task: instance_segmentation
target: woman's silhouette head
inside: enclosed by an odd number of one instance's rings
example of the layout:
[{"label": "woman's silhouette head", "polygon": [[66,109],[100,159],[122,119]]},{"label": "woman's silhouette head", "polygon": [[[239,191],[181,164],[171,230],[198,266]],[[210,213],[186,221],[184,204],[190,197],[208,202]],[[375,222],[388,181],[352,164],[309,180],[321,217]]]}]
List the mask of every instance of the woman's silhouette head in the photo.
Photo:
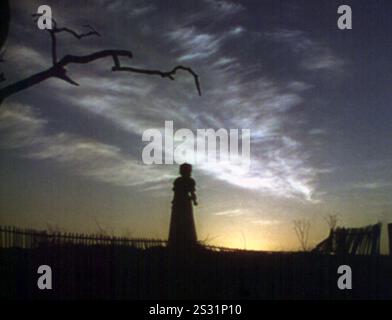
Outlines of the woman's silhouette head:
[{"label": "woman's silhouette head", "polygon": [[186,177],[190,177],[191,175],[192,169],[192,165],[191,165],[187,163],[183,163],[185,164],[181,164],[180,167],[179,171],[181,176]]}]

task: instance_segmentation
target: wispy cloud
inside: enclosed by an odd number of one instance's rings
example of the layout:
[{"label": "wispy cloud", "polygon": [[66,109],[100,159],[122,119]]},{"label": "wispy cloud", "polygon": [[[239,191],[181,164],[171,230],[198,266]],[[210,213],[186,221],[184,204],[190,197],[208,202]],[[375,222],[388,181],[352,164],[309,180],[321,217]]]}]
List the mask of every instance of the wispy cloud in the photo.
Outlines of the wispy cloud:
[{"label": "wispy cloud", "polygon": [[239,216],[245,214],[240,210],[242,209],[236,209],[232,210],[229,210],[221,211],[214,213],[214,215],[219,216],[225,216],[232,217]]},{"label": "wispy cloud", "polygon": [[5,54],[6,63],[2,64],[2,67],[6,74],[9,74],[13,72],[18,71],[18,75],[27,75],[33,72],[41,71],[45,68],[48,68],[50,65],[50,60],[49,56],[40,52],[35,49],[22,44],[12,44],[7,47]]},{"label": "wispy cloud", "polygon": [[280,29],[270,32],[266,32],[265,35],[268,39],[287,45],[292,51],[300,57],[300,66],[305,69],[310,71],[329,70],[335,70],[335,71],[344,66],[344,61],[337,56],[328,46],[321,41],[312,38],[303,31],[297,30]]},{"label": "wispy cloud", "polygon": [[373,182],[355,183],[353,186],[354,189],[372,190],[376,190],[384,188],[390,188],[392,187],[392,183],[391,182],[381,181],[375,181],[377,182]]},{"label": "wispy cloud", "polygon": [[138,8],[133,8],[130,14],[133,17],[137,17],[145,14],[150,13],[155,10],[156,10],[156,7],[152,5],[145,5],[147,6],[136,7]]},{"label": "wispy cloud", "polygon": [[245,8],[244,6],[237,2],[224,0],[204,0],[204,2],[208,5],[211,10],[213,10],[221,15],[230,15],[238,13],[246,9]]},{"label": "wispy cloud", "polygon": [[193,28],[182,28],[174,30],[168,34],[169,38],[176,41],[187,53],[183,55],[178,58],[179,61],[185,61],[198,59],[207,58],[216,53],[219,49],[222,39],[208,33],[198,33],[193,26]]},{"label": "wispy cloud", "polygon": [[154,5],[150,4],[142,5],[138,1],[122,0],[99,0],[100,6],[103,7],[107,10],[118,13],[119,11],[126,12],[130,17],[135,18],[151,12],[157,9]]},{"label": "wispy cloud", "polygon": [[272,219],[273,220],[265,219],[256,219],[258,220],[253,220],[252,223],[255,224],[264,226],[268,226],[275,225],[283,223],[284,222],[280,220],[276,220]]},{"label": "wispy cloud", "polygon": [[[245,32],[244,26],[237,26],[232,28],[226,32],[217,34],[217,33],[200,32],[195,26],[189,27],[183,27],[177,26],[167,34],[168,38],[177,44],[176,49],[173,51],[176,52],[180,50],[186,52],[177,58],[179,62],[198,60],[209,58],[216,54],[221,48],[224,42],[229,39],[234,38]],[[234,58],[225,58],[229,60]],[[217,58],[221,58],[221,54],[220,56]]]},{"label": "wispy cloud", "polygon": [[314,128],[310,130],[309,131],[309,135],[317,136],[321,135],[325,135],[328,134],[328,131],[324,129],[320,128]]},{"label": "wispy cloud", "polygon": [[168,172],[144,165],[139,161],[123,154],[119,148],[64,132],[49,135],[46,131],[47,120],[40,119],[30,106],[18,104],[10,104],[2,110],[0,116],[0,128],[1,134],[0,146],[8,148],[21,149],[25,156],[32,159],[51,160],[62,165],[68,169],[70,173],[88,177],[103,182],[121,186],[135,186],[172,179],[172,175]]},{"label": "wispy cloud", "polygon": [[[217,165],[206,163],[198,166],[218,179],[228,182],[242,188],[252,189],[273,194],[280,197],[303,197],[311,202],[314,191],[314,184],[317,174],[316,169],[312,168],[307,161],[307,156],[302,147],[301,142],[296,140],[287,133],[283,134],[287,113],[302,102],[301,93],[308,88],[303,82],[298,81],[291,86],[281,86],[271,79],[264,76],[255,76],[260,72],[254,71],[251,82],[247,80],[248,75],[245,61],[240,63],[237,57],[229,56],[223,50],[220,44],[224,41],[225,35],[217,33],[208,36],[215,41],[210,42],[212,50],[205,57],[215,54],[221,58],[214,64],[215,68],[202,67],[201,71],[204,75],[206,94],[209,100],[205,106],[198,106],[198,111],[200,115],[205,108],[209,110],[210,123],[222,124],[227,128],[251,128],[252,144],[251,143],[252,159],[251,170],[246,174],[236,166],[229,163]],[[190,41],[200,42],[205,37],[194,27],[191,31],[178,31],[182,36],[173,37],[180,47],[183,43],[183,36]],[[185,56],[189,57],[197,52],[198,48],[190,45],[185,47]],[[232,69],[221,69],[218,64],[231,63]],[[201,118],[197,117],[203,126],[207,125]],[[184,55],[180,53],[179,60],[183,59]]]}]

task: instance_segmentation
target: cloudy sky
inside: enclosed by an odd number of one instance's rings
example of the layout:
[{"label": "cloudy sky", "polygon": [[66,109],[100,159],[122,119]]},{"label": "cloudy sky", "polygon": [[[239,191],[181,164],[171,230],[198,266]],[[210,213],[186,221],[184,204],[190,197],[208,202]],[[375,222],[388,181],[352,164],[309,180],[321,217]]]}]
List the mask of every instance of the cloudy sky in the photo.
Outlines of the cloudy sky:
[{"label": "cloudy sky", "polygon": [[[339,214],[340,225],[357,226],[383,221],[392,222],[392,158],[391,63],[392,45],[388,32],[391,26],[392,5],[387,1],[345,1],[353,9],[353,30],[343,31],[337,28],[337,11],[340,1],[231,1],[225,0],[171,1],[100,0],[96,1],[46,1],[59,25],[82,31],[85,24],[91,24],[102,36],[78,40],[67,34],[58,34],[59,54],[88,54],[101,49],[125,49],[133,51],[134,59],[122,60],[122,65],[167,70],[178,64],[192,67],[199,75],[203,94],[198,96],[192,77],[186,73],[178,73],[175,81],[139,74],[111,72],[112,59],[105,59],[86,65],[69,65],[68,74],[81,85],[77,87],[53,78],[4,101],[0,111],[0,223],[43,228],[49,226],[75,232],[95,232],[99,227],[117,235],[166,238],[170,219],[171,184],[179,168],[175,165],[146,165],[142,163],[143,131],[152,128],[163,129],[166,120],[174,121],[174,129],[187,128],[194,132],[200,128],[251,129],[251,169],[245,173],[234,166],[195,164],[194,171],[200,203],[195,212],[199,238],[212,244],[250,249],[285,250],[298,248],[292,223],[297,218],[311,221],[310,246],[315,244],[328,235],[325,214]],[[11,25],[2,69],[9,83],[50,67],[50,40],[47,32],[39,30],[31,17],[42,2],[17,0],[11,3]]]}]

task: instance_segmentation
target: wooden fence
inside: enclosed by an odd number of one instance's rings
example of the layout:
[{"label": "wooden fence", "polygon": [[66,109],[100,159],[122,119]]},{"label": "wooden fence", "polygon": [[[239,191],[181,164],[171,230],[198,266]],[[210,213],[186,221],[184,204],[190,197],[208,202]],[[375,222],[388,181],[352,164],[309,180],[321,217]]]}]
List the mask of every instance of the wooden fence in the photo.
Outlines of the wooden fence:
[{"label": "wooden fence", "polygon": [[[66,245],[103,246],[126,247],[130,247],[138,249],[146,249],[154,247],[167,247],[167,241],[159,239],[131,238],[109,236],[93,234],[87,235],[88,234],[52,232],[45,230],[41,231],[33,229],[24,228],[20,228],[13,226],[0,226],[0,248],[16,248],[31,249],[51,245],[55,245],[59,246]],[[209,245],[201,244],[206,249],[217,252],[257,252],[241,249],[229,248]]]},{"label": "wooden fence", "polygon": [[319,243],[312,251],[316,252],[337,254],[364,255],[380,255],[380,245],[381,223],[378,224],[366,226],[361,228],[340,228],[332,229],[328,238]]},{"label": "wooden fence", "polygon": [[89,235],[74,233],[63,233],[57,232],[39,231],[32,229],[24,229],[11,226],[0,226],[0,248],[19,248],[30,249],[40,247],[47,245],[67,245],[71,244],[75,245],[96,246],[125,246],[140,249],[145,249],[153,247],[164,247],[167,245],[167,241],[156,239],[151,239],[135,238],[131,239],[122,237],[116,237],[101,235]]}]

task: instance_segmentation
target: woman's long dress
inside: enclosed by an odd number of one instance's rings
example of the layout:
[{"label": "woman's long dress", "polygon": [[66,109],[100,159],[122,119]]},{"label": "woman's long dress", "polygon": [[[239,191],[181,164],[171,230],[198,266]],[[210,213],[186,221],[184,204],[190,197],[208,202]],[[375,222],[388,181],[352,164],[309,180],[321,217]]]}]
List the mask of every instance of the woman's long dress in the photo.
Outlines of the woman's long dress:
[{"label": "woman's long dress", "polygon": [[186,248],[194,246],[197,244],[197,238],[195,224],[194,220],[192,203],[190,193],[195,191],[195,180],[189,177],[180,177],[175,180],[173,188],[174,196],[172,203],[172,209],[170,226],[169,237],[169,246]]}]

